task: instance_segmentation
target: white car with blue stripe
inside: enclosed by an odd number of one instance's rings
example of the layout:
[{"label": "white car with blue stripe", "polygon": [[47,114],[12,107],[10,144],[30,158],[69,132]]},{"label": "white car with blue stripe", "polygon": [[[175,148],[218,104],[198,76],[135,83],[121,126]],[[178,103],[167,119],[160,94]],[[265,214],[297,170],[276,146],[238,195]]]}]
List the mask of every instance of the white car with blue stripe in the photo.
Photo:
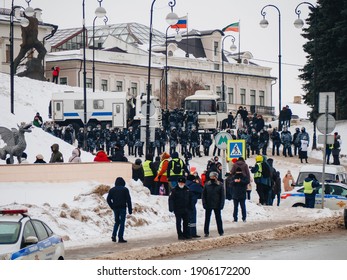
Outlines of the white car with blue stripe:
[{"label": "white car with blue stripe", "polygon": [[40,220],[34,219],[27,215],[27,209],[21,209],[19,210],[0,210],[0,260],[17,260],[21,259],[32,260],[63,260],[65,255],[64,243],[62,238],[54,233],[48,226],[47,224]]},{"label": "white car with blue stripe", "polygon": [[[344,209],[347,205],[347,184],[327,182],[324,185],[325,189],[324,193],[324,207],[329,209],[336,210]],[[281,193],[281,199],[280,206],[285,207],[305,207],[305,196],[303,187],[295,187],[292,191]],[[322,184],[316,191],[315,204],[315,208],[322,208]]]}]

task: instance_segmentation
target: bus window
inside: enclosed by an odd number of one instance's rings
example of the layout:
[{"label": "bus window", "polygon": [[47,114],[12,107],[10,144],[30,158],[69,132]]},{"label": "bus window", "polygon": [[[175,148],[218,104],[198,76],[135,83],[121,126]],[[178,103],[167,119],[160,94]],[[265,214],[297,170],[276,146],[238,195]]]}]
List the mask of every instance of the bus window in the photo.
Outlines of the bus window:
[{"label": "bus window", "polygon": [[216,102],[213,100],[201,100],[200,103],[200,113],[216,113]]},{"label": "bus window", "polygon": [[217,105],[217,110],[219,113],[223,113],[227,112],[227,107],[226,102],[218,102]]},{"label": "bus window", "polygon": [[192,111],[199,112],[199,101],[197,100],[186,100],[185,103],[185,110],[188,111]]}]

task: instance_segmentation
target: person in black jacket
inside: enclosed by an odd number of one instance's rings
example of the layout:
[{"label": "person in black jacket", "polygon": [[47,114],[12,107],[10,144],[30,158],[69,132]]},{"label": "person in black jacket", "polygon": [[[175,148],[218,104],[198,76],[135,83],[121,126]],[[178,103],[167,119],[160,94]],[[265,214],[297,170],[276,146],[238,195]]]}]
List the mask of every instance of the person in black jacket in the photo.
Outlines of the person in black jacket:
[{"label": "person in black jacket", "polygon": [[196,223],[197,219],[196,202],[197,204],[198,199],[201,199],[202,192],[203,188],[199,181],[197,177],[191,174],[187,176],[186,186],[188,187],[191,194],[192,200],[192,208],[190,214],[189,221],[189,225],[190,235],[194,238],[198,238],[200,237],[197,233]]},{"label": "person in black jacket", "polygon": [[[189,221],[189,217],[192,206],[192,201],[191,194],[188,187],[185,184],[186,180],[183,176],[178,178],[178,186],[171,191],[168,201],[169,203],[169,211],[174,212],[176,219],[176,229],[178,236],[178,240],[190,239],[192,238],[190,234],[188,225]],[[182,227],[182,221],[183,223],[183,230]]]},{"label": "person in black jacket", "polygon": [[118,235],[119,243],[126,243],[127,241],[123,238],[124,234],[125,223],[126,217],[126,208],[128,208],[128,212],[131,216],[132,212],[132,208],[131,197],[129,191],[125,186],[126,183],[122,177],[117,177],[114,187],[110,189],[107,198],[107,202],[111,209],[113,210],[115,218],[115,222],[112,235],[112,241],[117,243],[116,238],[118,231]]},{"label": "person in black jacket", "polygon": [[240,167],[238,167],[234,176],[232,177],[231,182],[233,193],[232,197],[233,199],[234,206],[234,210],[233,214],[234,222],[238,222],[238,207],[240,204],[242,215],[242,221],[246,223],[246,207],[245,202],[246,198],[247,186],[250,182],[249,178],[243,175]]},{"label": "person in black jacket", "polygon": [[132,164],[132,179],[136,181],[141,180],[139,181],[144,182],[144,172],[142,164],[142,160],[138,158],[139,159],[136,159],[134,164]]},{"label": "person in black jacket", "polygon": [[222,184],[218,180],[218,173],[213,171],[209,173],[209,180],[205,184],[202,195],[202,203],[205,210],[205,218],[204,231],[205,237],[209,237],[209,228],[212,211],[214,211],[215,216],[219,235],[222,236],[224,233],[222,220],[221,215],[221,211],[224,207],[225,199],[224,188]]}]

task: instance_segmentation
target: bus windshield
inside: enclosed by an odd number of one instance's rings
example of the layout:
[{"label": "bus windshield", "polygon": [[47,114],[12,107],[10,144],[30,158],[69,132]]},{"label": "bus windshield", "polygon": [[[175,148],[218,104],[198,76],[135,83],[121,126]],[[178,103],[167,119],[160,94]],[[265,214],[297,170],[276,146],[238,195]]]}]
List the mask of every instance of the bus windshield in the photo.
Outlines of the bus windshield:
[{"label": "bus windshield", "polygon": [[186,100],[185,103],[185,110],[190,111],[194,111],[198,113],[199,114],[212,114],[210,113],[216,114],[216,101],[214,100]]}]

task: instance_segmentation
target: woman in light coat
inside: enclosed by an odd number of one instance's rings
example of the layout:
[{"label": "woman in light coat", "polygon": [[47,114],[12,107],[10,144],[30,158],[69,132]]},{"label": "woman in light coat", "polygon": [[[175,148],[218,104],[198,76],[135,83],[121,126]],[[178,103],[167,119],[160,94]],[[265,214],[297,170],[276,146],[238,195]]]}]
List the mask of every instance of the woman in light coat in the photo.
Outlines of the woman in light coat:
[{"label": "woman in light coat", "polygon": [[295,185],[295,181],[291,173],[292,172],[288,170],[286,174],[283,178],[282,183],[283,181],[284,191],[286,192],[290,191],[294,189],[293,186]]},{"label": "woman in light coat", "polygon": [[70,157],[68,162],[71,163],[80,163],[81,161],[81,156],[80,158],[81,152],[79,148],[75,148],[72,152],[72,153],[71,157]]}]

